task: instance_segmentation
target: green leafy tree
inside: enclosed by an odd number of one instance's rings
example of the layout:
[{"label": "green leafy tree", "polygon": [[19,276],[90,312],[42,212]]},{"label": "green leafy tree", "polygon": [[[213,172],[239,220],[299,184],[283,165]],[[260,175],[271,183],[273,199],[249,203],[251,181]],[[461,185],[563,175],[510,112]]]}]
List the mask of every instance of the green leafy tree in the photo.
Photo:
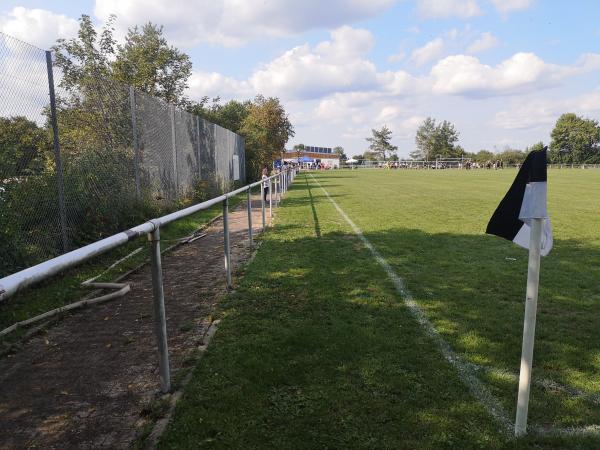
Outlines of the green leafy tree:
[{"label": "green leafy tree", "polygon": [[375,153],[370,151],[365,151],[359,158],[360,160],[365,161],[376,161],[378,158],[378,154]]},{"label": "green leafy tree", "polygon": [[22,117],[16,117],[8,118],[0,117],[0,184],[4,179],[40,174],[51,161],[51,145],[48,130],[40,127],[34,122]]},{"label": "green leafy tree", "polygon": [[372,129],[372,136],[365,139],[370,143],[369,150],[375,154],[380,159],[387,160],[389,156],[396,153],[398,147],[391,144],[392,132],[388,127],[384,125],[380,130]]},{"label": "green leafy tree", "polygon": [[500,160],[506,164],[520,164],[525,160],[526,155],[529,151],[543,148],[543,143],[539,142],[532,147],[527,149],[525,152],[520,150],[514,149],[506,149],[500,153],[496,155],[496,159]]},{"label": "green leafy tree", "polygon": [[567,113],[560,116],[551,134],[550,153],[550,161],[556,163],[600,163],[600,128],[596,120],[582,118],[573,113]]},{"label": "green leafy tree", "polygon": [[452,123],[445,120],[437,124],[435,118],[427,117],[417,130],[415,138],[416,150],[410,154],[413,159],[422,159],[433,160],[440,156],[446,158],[452,158],[464,156],[464,149],[456,144],[459,138],[459,134]]},{"label": "green leafy tree", "polygon": [[337,146],[333,148],[333,153],[337,155],[339,158],[341,163],[345,162],[348,158],[346,154],[345,153],[344,148],[340,146]]},{"label": "green leafy tree", "polygon": [[249,106],[248,114],[245,118],[239,131],[246,139],[246,162],[248,172],[253,179],[258,179],[263,167],[279,157],[283,151],[288,140],[294,136],[294,129],[284,108],[278,98],[265,98],[259,94]]},{"label": "green leafy tree", "polygon": [[149,22],[140,28],[136,26],[129,29],[123,46],[117,46],[116,58],[112,65],[112,76],[117,80],[149,94],[161,98],[170,103],[184,105],[186,101],[184,94],[192,69],[192,64],[188,55],[169,45],[163,35],[163,27]]},{"label": "green leafy tree", "polygon": [[484,149],[482,149],[474,155],[474,161],[478,163],[483,164],[489,161],[494,161],[492,160],[497,159],[496,155],[492,152]]}]

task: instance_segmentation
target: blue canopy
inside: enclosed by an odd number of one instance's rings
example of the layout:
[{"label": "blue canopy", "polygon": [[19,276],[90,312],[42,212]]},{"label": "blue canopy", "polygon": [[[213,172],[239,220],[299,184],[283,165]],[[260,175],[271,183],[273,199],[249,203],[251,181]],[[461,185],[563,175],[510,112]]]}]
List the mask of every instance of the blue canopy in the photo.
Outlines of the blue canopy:
[{"label": "blue canopy", "polygon": [[314,162],[314,159],[306,156],[305,156],[298,158],[298,162],[305,163],[310,163]]}]

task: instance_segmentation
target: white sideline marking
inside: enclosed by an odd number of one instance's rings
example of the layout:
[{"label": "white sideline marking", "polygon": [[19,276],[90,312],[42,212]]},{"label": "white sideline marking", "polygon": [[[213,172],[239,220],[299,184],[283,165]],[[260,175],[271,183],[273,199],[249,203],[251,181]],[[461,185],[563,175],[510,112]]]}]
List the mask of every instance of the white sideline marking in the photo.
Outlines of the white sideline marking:
[{"label": "white sideline marking", "polygon": [[477,377],[475,372],[470,364],[464,361],[455,353],[430,322],[404,285],[404,281],[397,275],[387,261],[373,246],[360,229],[347,215],[311,173],[311,178],[321,189],[332,204],[349,225],[361,241],[367,247],[381,267],[383,268],[412,315],[423,328],[426,334],[433,340],[444,357],[458,372],[460,379],[469,389],[471,393],[502,426],[503,430],[508,436],[512,436],[513,424],[508,415],[498,400]]}]

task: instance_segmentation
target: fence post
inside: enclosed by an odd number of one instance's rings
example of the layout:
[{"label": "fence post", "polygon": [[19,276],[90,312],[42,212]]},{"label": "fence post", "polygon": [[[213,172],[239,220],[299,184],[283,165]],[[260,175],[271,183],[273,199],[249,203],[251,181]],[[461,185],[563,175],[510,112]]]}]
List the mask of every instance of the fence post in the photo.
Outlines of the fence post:
[{"label": "fence post", "polygon": [[170,105],[171,130],[172,138],[172,152],[173,168],[175,187],[175,198],[177,198],[179,189],[178,177],[177,158],[176,140],[175,119],[175,109],[174,105]]},{"label": "fence post", "polygon": [[251,187],[249,187],[247,191],[247,201],[248,223],[248,229],[249,245],[252,246],[253,244],[253,239],[252,218],[252,213],[251,192]]},{"label": "fence post", "polygon": [[231,269],[230,248],[229,232],[228,215],[228,198],[227,196],[223,203],[223,221],[224,243],[224,262],[226,273],[227,288],[231,289],[232,285]]},{"label": "fence post", "polygon": [[140,176],[140,162],[139,147],[137,125],[135,91],[134,87],[130,85],[129,91],[130,95],[130,99],[131,117],[133,138],[134,154],[134,174],[135,180],[136,198],[139,199],[141,195]]},{"label": "fence post", "polygon": [[67,252],[69,247],[67,231],[66,210],[63,170],[60,148],[58,127],[56,109],[56,102],[54,84],[53,72],[52,55],[50,51],[46,51],[47,72],[49,88],[50,106],[51,121],[53,133],[53,139],[54,157],[56,168],[58,196],[59,216],[63,252]]},{"label": "fence post", "polygon": [[269,224],[271,224],[273,215],[272,214],[272,197],[274,185],[274,179],[269,178]]},{"label": "fence post", "polygon": [[201,180],[202,173],[201,168],[201,141],[200,136],[201,138],[200,127],[200,120],[199,116],[196,116],[197,132],[198,147],[197,154],[198,175],[198,179]]},{"label": "fence post", "polygon": [[169,355],[167,337],[164,297],[163,276],[162,271],[160,241],[160,230],[157,226],[154,231],[148,234],[148,238],[150,242],[151,258],[152,283],[153,287],[154,325],[157,342],[159,359],[159,367],[161,390],[164,394],[171,389],[170,374]]},{"label": "fence post", "polygon": [[262,228],[263,232],[265,231],[266,227],[265,206],[265,197],[264,182],[261,182],[261,206],[262,224]]}]

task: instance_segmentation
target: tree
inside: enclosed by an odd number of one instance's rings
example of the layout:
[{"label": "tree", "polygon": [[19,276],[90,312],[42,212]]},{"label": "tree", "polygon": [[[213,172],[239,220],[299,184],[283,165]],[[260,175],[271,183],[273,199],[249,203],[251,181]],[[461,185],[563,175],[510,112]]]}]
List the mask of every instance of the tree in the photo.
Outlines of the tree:
[{"label": "tree", "polygon": [[245,119],[249,113],[249,109],[251,105],[250,101],[241,102],[233,100],[221,105],[219,97],[213,98],[210,106],[208,106],[208,97],[204,96],[199,102],[189,102],[187,108],[188,112],[199,116],[211,122],[237,133],[239,132]]},{"label": "tree", "polygon": [[434,137],[436,130],[436,125],[435,120],[430,117],[427,117],[417,130],[415,139],[416,149],[409,154],[412,159],[427,159],[427,155],[434,154],[435,141]]},{"label": "tree", "polygon": [[365,151],[360,157],[359,159],[362,161],[375,161],[378,159],[378,155],[376,153],[369,151]]},{"label": "tree", "polygon": [[465,151],[459,146],[455,145],[459,138],[459,134],[456,130],[453,124],[445,120],[437,125],[435,119],[427,117],[417,130],[415,138],[416,150],[410,153],[413,159],[422,159],[433,160],[440,156],[446,158],[452,158],[464,156]]},{"label": "tree", "polygon": [[495,155],[493,152],[483,149],[482,149],[474,155],[474,159],[476,163],[484,164],[489,161],[496,159]]},{"label": "tree", "polygon": [[374,153],[380,159],[386,160],[389,154],[390,156],[397,151],[397,147],[391,144],[392,131],[388,127],[384,125],[380,130],[372,129],[372,137],[366,138],[366,140],[370,143],[369,147],[370,151]]},{"label": "tree", "polygon": [[140,29],[136,26],[129,29],[123,46],[117,46],[118,51],[114,62],[112,66],[113,76],[116,80],[132,86],[139,90],[163,99],[170,103],[181,105],[185,104],[184,90],[188,87],[187,82],[191,74],[192,64],[188,55],[169,45],[163,35],[163,27],[149,22]]},{"label": "tree", "polygon": [[77,37],[69,40],[58,39],[56,44],[52,49],[55,55],[55,65],[61,69],[62,75],[60,85],[68,91],[72,92],[86,87],[94,80],[101,78],[108,79],[112,74],[112,67],[111,62],[115,55],[115,41],[113,37],[113,24],[116,18],[111,14],[99,36],[89,16],[84,14],[79,20],[80,24]]},{"label": "tree", "polygon": [[259,178],[262,168],[278,157],[283,150],[288,140],[294,136],[294,128],[278,98],[265,98],[259,94],[249,106],[249,111],[243,122],[239,132],[246,138],[246,160],[248,172],[253,179]]},{"label": "tree", "polygon": [[188,55],[169,45],[162,34],[162,27],[149,23],[140,28],[134,27],[129,29],[123,46],[117,45],[113,35],[114,31],[113,25],[117,16],[111,15],[101,31],[96,31],[89,15],[82,15],[79,20],[80,24],[77,37],[69,40],[59,39],[54,47],[56,66],[60,68],[63,76],[60,85],[70,92],[79,90],[82,94],[92,95],[90,91],[108,90],[105,85],[108,80],[115,80],[133,86],[139,90],[161,98],[168,102],[183,105],[187,102],[183,94],[190,76],[192,66]]},{"label": "tree", "polygon": [[333,148],[333,153],[337,155],[338,155],[339,158],[341,163],[345,162],[348,159],[347,156],[344,151],[343,147],[339,146],[337,146]]},{"label": "tree", "polygon": [[29,120],[24,117],[16,117],[8,118],[0,117],[0,184],[3,180],[15,177],[19,177],[41,173],[51,160],[51,150],[50,137],[47,130],[38,126],[35,122]]},{"label": "tree", "polygon": [[573,113],[567,113],[560,116],[551,134],[550,153],[550,158],[551,162],[574,163],[600,163],[600,128],[596,120],[582,118]]},{"label": "tree", "polygon": [[520,164],[525,160],[526,154],[530,151],[540,149],[544,147],[542,142],[536,144],[530,148],[527,148],[525,152],[518,150],[509,148],[498,154],[496,158],[501,160],[504,164]]}]

